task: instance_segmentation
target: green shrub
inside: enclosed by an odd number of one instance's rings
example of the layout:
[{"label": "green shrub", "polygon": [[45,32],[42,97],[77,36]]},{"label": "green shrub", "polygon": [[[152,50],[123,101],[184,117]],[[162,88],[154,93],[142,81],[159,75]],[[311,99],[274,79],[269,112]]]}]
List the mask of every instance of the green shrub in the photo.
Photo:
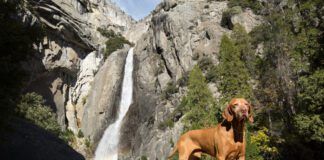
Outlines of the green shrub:
[{"label": "green shrub", "polygon": [[201,70],[205,71],[211,69],[213,67],[213,63],[211,58],[209,57],[203,57],[198,61],[198,65]]},{"label": "green shrub", "polygon": [[90,148],[91,146],[91,142],[90,137],[89,137],[85,139],[85,144],[87,148]]},{"label": "green shrub", "polygon": [[112,38],[117,36],[117,34],[112,30],[111,29],[109,30],[98,27],[97,30],[100,34],[107,38]]},{"label": "green shrub", "polygon": [[76,142],[75,136],[73,132],[74,131],[72,131],[69,129],[67,129],[67,130],[60,133],[59,138],[65,141],[66,143],[73,144]]},{"label": "green shrub", "polygon": [[229,8],[237,6],[239,6],[243,8],[248,8],[252,9],[255,13],[259,13],[263,7],[261,3],[261,1],[257,0],[229,0],[228,5]]},{"label": "green shrub", "polygon": [[[256,134],[248,134],[248,139],[247,146],[251,147],[248,150],[248,155],[249,159],[258,159],[262,160],[264,158],[262,157],[267,157],[267,159],[276,159],[278,156],[278,149],[275,147],[271,146],[270,142],[270,138],[268,135],[268,129],[264,127],[262,129],[258,130]],[[254,151],[251,149],[255,148],[256,150]]]},{"label": "green shrub", "polygon": [[83,138],[84,136],[83,132],[80,130],[78,132],[78,136],[77,134],[78,138]]},{"label": "green shrub", "polygon": [[170,118],[160,123],[158,127],[160,130],[165,130],[167,128],[173,128],[174,127],[174,123],[172,119]]},{"label": "green shrub", "polygon": [[133,45],[132,43],[127,40],[122,36],[116,36],[111,38],[106,41],[106,50],[104,56],[105,59],[112,53],[117,50],[120,49],[122,49],[125,43],[126,44]]},{"label": "green shrub", "polygon": [[20,115],[33,123],[38,126],[56,135],[59,135],[61,131],[60,127],[56,120],[56,115],[55,115],[50,107],[44,105],[44,101],[43,97],[35,93],[28,93],[24,95],[23,95],[18,106],[17,110],[19,114]]},{"label": "green shrub", "polygon": [[178,79],[177,84],[182,87],[187,86],[188,85],[188,81],[189,75],[188,73],[184,73],[182,77]]},{"label": "green shrub", "polygon": [[148,160],[148,158],[146,156],[142,155],[140,159],[141,160]]},{"label": "green shrub", "polygon": [[66,131],[62,131],[56,119],[56,115],[53,112],[51,108],[43,104],[45,103],[45,102],[42,96],[32,92],[33,93],[28,93],[22,96],[17,108],[17,113],[22,117],[42,128],[57,136],[66,142],[72,144],[76,141],[75,138],[74,134],[71,130],[67,129]]},{"label": "green shrub", "polygon": [[176,85],[177,84],[172,81],[168,83],[167,86],[162,95],[163,95],[163,99],[169,99],[173,94],[177,93],[179,89],[178,88]]},{"label": "green shrub", "polygon": [[206,78],[207,82],[216,82],[217,80],[217,71],[216,66],[213,66],[212,68],[207,71]]}]

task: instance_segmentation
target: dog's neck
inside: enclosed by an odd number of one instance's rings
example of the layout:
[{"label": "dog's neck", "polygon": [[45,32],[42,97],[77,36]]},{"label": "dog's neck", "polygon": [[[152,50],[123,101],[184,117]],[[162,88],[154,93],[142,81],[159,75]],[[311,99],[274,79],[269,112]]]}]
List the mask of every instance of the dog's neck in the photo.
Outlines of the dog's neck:
[{"label": "dog's neck", "polygon": [[235,118],[232,122],[232,124],[234,135],[234,141],[237,142],[243,142],[244,136],[244,121],[240,121],[236,119]]},{"label": "dog's neck", "polygon": [[244,139],[244,130],[245,128],[244,121],[239,121],[239,120],[235,118],[230,122],[229,122],[225,120],[223,121],[222,126],[225,126],[227,131],[232,132],[234,137],[234,141],[236,142],[240,142],[242,143]]}]

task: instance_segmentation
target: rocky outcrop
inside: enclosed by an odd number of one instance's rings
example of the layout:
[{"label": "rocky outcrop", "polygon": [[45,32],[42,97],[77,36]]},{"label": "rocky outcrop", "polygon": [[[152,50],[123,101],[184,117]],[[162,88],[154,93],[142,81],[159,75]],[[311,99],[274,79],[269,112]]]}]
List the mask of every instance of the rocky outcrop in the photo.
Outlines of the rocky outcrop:
[{"label": "rocky outcrop", "polygon": [[[150,159],[165,159],[169,153],[172,146],[177,140],[182,131],[183,126],[180,117],[180,115],[173,119],[174,127],[160,128],[161,124],[167,120],[178,105],[186,91],[186,87],[179,85],[178,80],[188,73],[192,68],[196,64],[203,58],[209,58],[214,64],[218,64],[218,59],[219,47],[221,39],[224,34],[231,34],[231,30],[221,26],[222,16],[223,12],[227,10],[227,2],[223,2],[200,0],[191,1],[179,0],[168,0],[162,2],[151,15],[148,31],[139,39],[134,50],[135,55],[134,82],[134,102],[130,108],[124,120],[120,147],[122,159],[135,159],[144,156]],[[259,20],[251,11],[245,11],[240,14],[242,20],[235,22],[237,18],[233,17],[233,22],[242,24],[248,30],[259,24]],[[162,96],[169,83],[174,83],[180,90],[167,99]],[[214,84],[208,84],[216,99],[219,95],[217,89]]]},{"label": "rocky outcrop", "polygon": [[89,94],[84,103],[84,112],[82,120],[80,125],[82,130],[86,137],[90,137],[95,146],[99,141],[103,134],[105,129],[115,120],[117,113],[119,105],[121,91],[120,88],[122,83],[123,77],[123,71],[125,62],[129,47],[126,48],[126,49],[112,53],[107,59],[96,75],[92,84],[92,88]]},{"label": "rocky outcrop", "polygon": [[249,32],[255,27],[259,25],[263,22],[263,20],[262,16],[256,15],[255,15],[251,9],[246,9],[245,11],[238,14],[233,15],[231,18],[231,23],[233,24],[237,24],[237,23],[243,26],[247,32]]}]

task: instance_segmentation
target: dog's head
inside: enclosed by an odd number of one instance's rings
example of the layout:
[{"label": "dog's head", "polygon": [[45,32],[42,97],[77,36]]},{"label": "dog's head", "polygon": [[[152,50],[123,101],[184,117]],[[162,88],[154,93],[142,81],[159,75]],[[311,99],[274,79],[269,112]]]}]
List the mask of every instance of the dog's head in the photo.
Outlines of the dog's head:
[{"label": "dog's head", "polygon": [[234,118],[239,121],[246,120],[248,119],[250,123],[253,123],[254,119],[253,120],[252,108],[251,104],[246,100],[243,98],[233,98],[225,109],[223,113],[223,118],[227,120],[229,122],[231,122]]}]

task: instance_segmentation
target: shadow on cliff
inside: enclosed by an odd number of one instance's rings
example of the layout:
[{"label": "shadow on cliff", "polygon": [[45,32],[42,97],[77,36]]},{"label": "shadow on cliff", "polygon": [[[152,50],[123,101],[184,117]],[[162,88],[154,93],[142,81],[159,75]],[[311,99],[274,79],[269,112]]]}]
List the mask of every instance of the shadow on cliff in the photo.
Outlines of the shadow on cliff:
[{"label": "shadow on cliff", "polygon": [[11,121],[6,124],[5,127],[0,129],[0,151],[1,159],[19,160],[23,159],[34,160],[84,160],[85,158],[80,154],[74,150],[62,140],[41,128],[26,121],[22,119],[16,118],[11,118]]}]

